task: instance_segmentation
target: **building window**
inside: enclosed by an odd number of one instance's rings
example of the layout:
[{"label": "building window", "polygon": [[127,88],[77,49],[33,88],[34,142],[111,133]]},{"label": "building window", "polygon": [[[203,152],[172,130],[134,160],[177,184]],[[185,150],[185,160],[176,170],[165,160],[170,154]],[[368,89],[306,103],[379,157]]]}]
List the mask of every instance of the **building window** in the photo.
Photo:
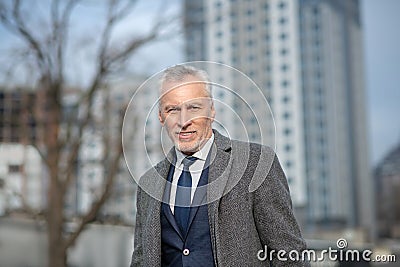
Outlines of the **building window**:
[{"label": "building window", "polygon": [[287,160],[285,164],[287,168],[289,168],[293,165],[291,161],[288,160],[288,162]]},{"label": "building window", "polygon": [[250,38],[247,42],[247,46],[251,47],[252,46],[254,45],[254,41],[251,39]]},{"label": "building window", "polygon": [[290,118],[290,113],[289,112],[285,112],[283,115],[283,117],[286,121],[287,120]]},{"label": "building window", "polygon": [[287,96],[285,95],[282,100],[283,100],[284,103],[288,103],[290,99],[289,96]]},{"label": "building window", "polygon": [[22,168],[22,166],[20,165],[12,164],[8,166],[8,172],[11,173],[17,173],[21,172]]},{"label": "building window", "polygon": [[324,145],[325,142],[323,137],[321,137],[320,139],[319,137],[319,142],[321,146],[325,146]]},{"label": "building window", "polygon": [[281,1],[278,6],[280,9],[285,9],[286,7],[286,3],[282,1]]}]

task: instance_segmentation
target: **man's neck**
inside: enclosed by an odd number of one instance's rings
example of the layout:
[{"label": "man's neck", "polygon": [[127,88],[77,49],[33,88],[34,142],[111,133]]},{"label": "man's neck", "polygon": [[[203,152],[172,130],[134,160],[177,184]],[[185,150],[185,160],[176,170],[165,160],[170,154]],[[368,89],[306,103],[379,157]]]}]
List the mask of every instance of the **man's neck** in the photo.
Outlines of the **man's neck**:
[{"label": "man's neck", "polygon": [[179,162],[185,157],[190,156],[194,156],[200,159],[205,160],[211,148],[212,144],[214,141],[214,133],[212,133],[210,138],[206,139],[202,146],[198,151],[194,152],[189,155],[188,153],[184,153],[180,151],[175,147],[175,151],[177,156],[177,162]]}]

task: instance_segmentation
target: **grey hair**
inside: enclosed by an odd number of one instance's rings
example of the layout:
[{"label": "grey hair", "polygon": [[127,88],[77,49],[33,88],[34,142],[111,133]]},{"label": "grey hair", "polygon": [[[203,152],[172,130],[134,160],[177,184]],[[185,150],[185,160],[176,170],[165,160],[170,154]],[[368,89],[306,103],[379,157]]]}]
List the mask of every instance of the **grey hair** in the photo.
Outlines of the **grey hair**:
[{"label": "grey hair", "polygon": [[205,82],[205,89],[210,98],[212,98],[212,90],[209,76],[207,72],[205,70],[199,69],[195,67],[187,65],[175,65],[168,68],[164,71],[163,75],[160,80],[160,92],[162,92],[162,85],[166,82],[178,82],[183,81],[189,76],[193,76],[199,79],[200,80]]}]

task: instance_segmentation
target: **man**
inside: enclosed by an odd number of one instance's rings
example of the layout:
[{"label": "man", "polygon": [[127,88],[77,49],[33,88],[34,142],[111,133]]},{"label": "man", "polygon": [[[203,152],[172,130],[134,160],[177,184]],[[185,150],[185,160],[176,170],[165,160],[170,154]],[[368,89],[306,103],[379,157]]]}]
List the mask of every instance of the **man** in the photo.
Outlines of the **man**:
[{"label": "man", "polygon": [[[299,228],[292,212],[291,201],[287,181],[274,152],[270,148],[256,144],[231,140],[212,129],[215,112],[208,75],[205,71],[183,65],[177,65],[166,70],[161,81],[161,94],[159,106],[159,119],[174,144],[166,158],[140,178],[137,199],[137,213],[133,252],[131,266],[267,266],[271,263],[275,266],[309,266],[306,262],[289,260],[288,253],[293,251],[300,255],[305,248],[305,243],[301,236]],[[255,188],[253,182],[257,179],[261,181]],[[277,255],[279,250],[285,251],[286,255]]]}]

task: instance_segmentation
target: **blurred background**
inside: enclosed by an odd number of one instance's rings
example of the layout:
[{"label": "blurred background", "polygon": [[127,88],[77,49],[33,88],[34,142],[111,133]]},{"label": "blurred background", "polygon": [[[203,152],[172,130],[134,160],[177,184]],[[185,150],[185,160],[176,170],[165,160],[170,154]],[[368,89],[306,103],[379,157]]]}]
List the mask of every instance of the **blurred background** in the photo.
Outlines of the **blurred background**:
[{"label": "blurred background", "polygon": [[[400,123],[400,88],[400,37],[398,33],[400,2],[396,0],[204,0],[139,1],[50,0],[36,1],[2,0],[0,5],[0,266],[8,267],[39,266],[128,266],[132,250],[136,208],[136,185],[131,176],[141,173],[152,165],[148,158],[161,159],[160,127],[156,119],[144,119],[157,97],[157,90],[146,90],[138,95],[139,101],[124,127],[124,138],[131,141],[122,148],[121,141],[122,122],[125,110],[131,98],[146,79],[168,66],[186,61],[209,60],[233,66],[254,80],[269,103],[275,120],[275,132],[266,131],[260,134],[275,137],[276,151],[287,176],[296,216],[310,248],[317,250],[336,248],[338,238],[346,238],[349,248],[374,251],[374,255],[396,255],[397,263],[359,262],[341,263],[332,261],[314,262],[312,266],[398,266],[400,261]],[[213,82],[235,85],[235,74],[211,68]],[[251,87],[240,91],[255,111],[265,104]],[[216,90],[213,97],[240,112],[240,104],[223,90]],[[236,122],[222,110],[217,111],[218,120],[235,128]],[[257,141],[260,133],[249,126],[249,139]],[[146,141],[146,155],[138,148]],[[124,153],[129,156],[129,171],[124,160]],[[248,120],[250,126],[258,121]]]}]

